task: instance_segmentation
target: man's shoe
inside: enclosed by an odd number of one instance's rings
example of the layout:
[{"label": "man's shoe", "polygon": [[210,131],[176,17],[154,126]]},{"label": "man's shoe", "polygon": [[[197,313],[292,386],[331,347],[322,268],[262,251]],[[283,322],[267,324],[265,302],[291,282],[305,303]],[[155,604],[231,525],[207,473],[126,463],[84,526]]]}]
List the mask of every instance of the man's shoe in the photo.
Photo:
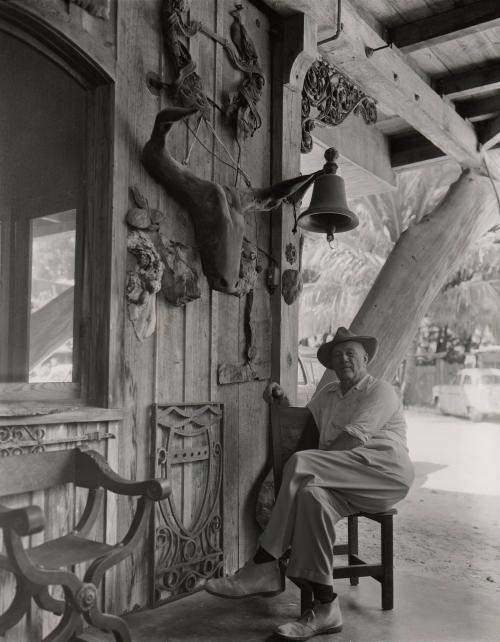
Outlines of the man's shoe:
[{"label": "man's shoe", "polygon": [[342,631],[342,617],[337,596],[331,603],[322,604],[315,601],[313,610],[306,610],[298,620],[294,622],[290,622],[279,626],[275,632],[279,637],[289,640],[298,642],[307,640],[317,635],[329,633],[336,633]]},{"label": "man's shoe", "polygon": [[204,586],[205,590],[211,594],[223,597],[236,599],[259,595],[260,596],[270,597],[281,593],[284,589],[285,580],[277,560],[259,564],[255,564],[252,559],[234,574],[223,578],[208,580]]}]

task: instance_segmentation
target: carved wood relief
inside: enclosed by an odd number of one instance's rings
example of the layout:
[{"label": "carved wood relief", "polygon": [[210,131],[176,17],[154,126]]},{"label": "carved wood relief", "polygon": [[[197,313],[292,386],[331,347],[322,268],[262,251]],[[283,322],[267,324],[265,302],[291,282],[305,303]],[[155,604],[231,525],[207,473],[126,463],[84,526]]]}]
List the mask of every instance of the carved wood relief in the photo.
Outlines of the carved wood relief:
[{"label": "carved wood relief", "polygon": [[189,8],[189,3],[184,0],[163,0],[161,12],[161,20],[165,54],[173,68],[175,76],[172,83],[166,83],[152,74],[147,75],[150,88],[158,90],[164,88],[169,90],[176,105],[189,108],[195,107],[205,118],[209,118],[211,100],[206,96],[201,79],[196,70],[196,63],[192,58],[187,47],[179,38],[184,38],[188,40],[199,32],[210,38],[223,47],[233,67],[242,73],[243,77],[236,91],[228,91],[226,104],[221,107],[216,105],[225,115],[227,120],[234,128],[236,138],[242,139],[253,135],[263,124],[257,106],[262,96],[265,79],[256,47],[242,19],[243,5],[237,3],[230,13],[233,19],[230,29],[231,42],[198,21],[192,21],[184,17]]},{"label": "carved wood relief", "polygon": [[208,578],[222,576],[223,548],[222,536],[223,406],[217,403],[200,403],[177,405],[158,405],[154,406],[155,475],[168,478],[174,491],[168,499],[158,503],[155,514],[154,535],[154,571],[153,602],[157,604],[191,592]]},{"label": "carved wood relief", "polygon": [[42,452],[66,445],[76,446],[86,442],[92,442],[114,438],[114,434],[97,429],[87,431],[83,429],[77,434],[72,434],[68,431],[61,435],[58,424],[42,424],[38,425],[22,425],[0,426],[0,457],[12,456]]}]

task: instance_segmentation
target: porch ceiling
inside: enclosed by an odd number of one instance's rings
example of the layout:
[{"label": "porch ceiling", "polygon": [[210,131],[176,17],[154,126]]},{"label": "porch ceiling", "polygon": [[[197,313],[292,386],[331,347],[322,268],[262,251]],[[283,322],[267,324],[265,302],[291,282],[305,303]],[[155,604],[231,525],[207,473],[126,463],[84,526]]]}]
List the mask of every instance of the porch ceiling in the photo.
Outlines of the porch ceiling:
[{"label": "porch ceiling", "polygon": [[[379,121],[376,127],[389,138],[392,168],[399,169],[449,157],[465,166],[479,166],[482,162],[479,150],[496,147],[500,125],[500,4],[495,0],[341,0],[341,19],[343,29],[339,38],[319,46],[318,52],[327,57],[378,101]],[[311,16],[318,26],[318,42],[333,36],[337,25],[337,3],[333,0],[262,0],[274,11],[280,15],[302,12]],[[377,48],[393,42],[391,47],[376,52],[370,57],[366,56],[365,47]],[[416,149],[411,146],[417,141]]]}]

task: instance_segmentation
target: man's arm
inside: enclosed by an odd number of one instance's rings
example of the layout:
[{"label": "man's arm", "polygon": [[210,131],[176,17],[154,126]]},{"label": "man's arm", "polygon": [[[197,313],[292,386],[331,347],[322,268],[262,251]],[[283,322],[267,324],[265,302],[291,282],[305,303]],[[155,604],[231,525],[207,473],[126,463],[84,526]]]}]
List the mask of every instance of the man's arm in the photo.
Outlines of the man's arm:
[{"label": "man's arm", "polygon": [[[298,443],[297,451],[313,449],[318,449],[319,443],[319,430],[312,414],[310,413]],[[331,451],[350,450],[358,446],[362,445],[363,442],[358,438],[349,434],[346,432],[342,432],[337,438],[328,443],[324,449]]]},{"label": "man's arm", "polygon": [[338,437],[326,444],[325,450],[332,451],[350,450],[356,447],[363,445],[363,441],[357,437],[348,433],[343,431]]},{"label": "man's arm", "polygon": [[368,392],[365,398],[362,399],[357,410],[353,415],[348,423],[343,428],[344,432],[358,439],[364,444],[385,425],[394,414],[400,405],[400,401],[393,387],[388,383],[378,379],[373,389]]}]

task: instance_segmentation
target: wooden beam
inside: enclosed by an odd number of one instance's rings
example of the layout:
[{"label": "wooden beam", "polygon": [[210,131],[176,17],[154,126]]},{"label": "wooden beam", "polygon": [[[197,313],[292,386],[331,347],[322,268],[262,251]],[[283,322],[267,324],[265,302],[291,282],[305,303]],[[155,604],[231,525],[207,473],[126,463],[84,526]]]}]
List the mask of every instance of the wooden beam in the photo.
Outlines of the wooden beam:
[{"label": "wooden beam", "polygon": [[443,151],[434,145],[420,133],[416,132],[412,133],[396,136],[390,138],[390,152],[391,164],[394,170],[413,169],[434,162],[447,159]]},{"label": "wooden beam", "polygon": [[342,12],[343,31],[339,39],[321,49],[335,66],[360,85],[366,93],[379,101],[391,113],[399,115],[412,127],[421,133],[437,147],[464,166],[481,167],[476,134],[471,124],[467,122],[445,101],[411,68],[406,57],[396,47],[384,49],[367,58],[365,47],[377,48],[385,43],[380,34],[370,25],[346,2]]},{"label": "wooden beam", "polygon": [[432,84],[433,88],[441,95],[445,95],[450,99],[465,98],[477,95],[478,93],[500,89],[500,64],[488,64],[470,71],[462,73],[450,75],[442,78],[435,79]]},{"label": "wooden beam", "polygon": [[[273,72],[272,149],[271,182],[275,182],[300,175],[300,168],[302,89],[306,73],[314,61],[317,53],[316,45],[317,39],[316,23],[304,14],[297,14],[280,20],[275,37],[271,38]],[[272,328],[271,380],[279,382],[290,395],[293,404],[297,385],[298,299],[291,305],[286,304],[282,296],[281,277],[271,298]],[[287,245],[293,242],[298,256],[300,234],[292,234],[293,222],[293,207],[289,204],[283,204],[272,213],[272,254],[276,259],[276,266],[281,274],[289,267],[286,257]]]},{"label": "wooden beam", "polygon": [[[399,172],[435,163],[448,162],[450,158],[418,132],[411,132],[390,137],[390,157],[393,170]],[[481,153],[500,146],[500,115],[495,118],[477,124],[476,129],[481,146]]]},{"label": "wooden beam", "polygon": [[485,127],[480,136],[480,141],[482,145],[482,150],[485,151],[494,147],[500,144],[500,115],[484,123]]},{"label": "wooden beam", "polygon": [[30,332],[29,369],[33,369],[43,361],[53,352],[72,337],[73,329],[74,288],[70,287],[51,301],[31,315]]},{"label": "wooden beam", "polygon": [[[481,167],[481,161],[478,151],[478,141],[472,125],[466,121],[430,87],[429,83],[414,69],[415,63],[395,47],[384,49],[367,58],[366,47],[376,48],[387,44],[383,27],[373,16],[362,14],[346,0],[342,0],[342,19],[343,29],[338,39],[321,47],[319,51],[330,59],[332,63],[360,85],[366,93],[379,101],[391,113],[400,116],[412,127],[421,133],[444,152],[464,166]],[[264,0],[273,10],[282,15],[288,15],[292,12],[303,12],[313,17],[320,28],[322,34],[336,27],[335,18],[331,8],[333,4],[330,0]]]},{"label": "wooden beam", "polygon": [[500,22],[500,6],[497,0],[477,0],[476,2],[445,12],[433,15],[414,22],[396,27],[389,31],[389,41],[406,53],[414,52],[426,48],[499,26]]},{"label": "wooden beam", "polygon": [[358,196],[390,190],[396,188],[396,179],[391,167],[389,151],[389,139],[379,130],[371,125],[367,125],[362,118],[351,114],[343,123],[334,127],[324,127],[316,126],[312,133],[313,138],[322,148],[319,153],[319,158],[312,159],[312,154],[301,154],[301,165],[302,173],[306,174],[316,170],[324,164],[323,156],[325,148],[330,147],[336,148],[340,155],[339,164],[339,174],[345,179],[347,192],[350,198]]},{"label": "wooden beam", "polygon": [[490,96],[482,99],[459,102],[456,105],[457,112],[464,118],[474,121],[486,120],[496,116],[500,111],[500,96]]}]

